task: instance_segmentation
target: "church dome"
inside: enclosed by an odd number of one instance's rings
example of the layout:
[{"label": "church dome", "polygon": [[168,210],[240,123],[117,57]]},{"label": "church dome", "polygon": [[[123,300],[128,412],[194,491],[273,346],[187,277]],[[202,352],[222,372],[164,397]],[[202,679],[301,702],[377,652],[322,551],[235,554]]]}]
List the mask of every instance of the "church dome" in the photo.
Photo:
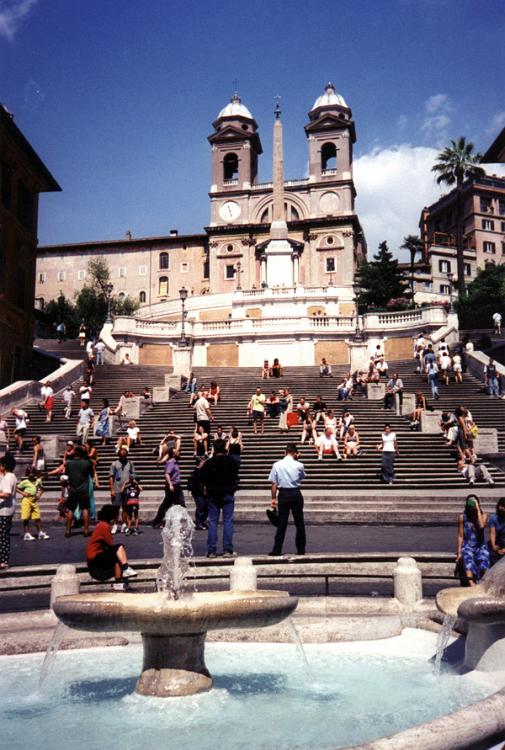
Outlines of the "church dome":
[{"label": "church dome", "polygon": [[219,112],[218,119],[225,117],[244,117],[252,120],[253,116],[245,105],[241,101],[239,94],[235,93],[228,104]]},{"label": "church dome", "polygon": [[337,92],[333,83],[328,82],[325,87],[324,93],[316,99],[311,111],[313,111],[321,107],[329,107],[336,106],[348,108],[348,106],[342,96]]}]

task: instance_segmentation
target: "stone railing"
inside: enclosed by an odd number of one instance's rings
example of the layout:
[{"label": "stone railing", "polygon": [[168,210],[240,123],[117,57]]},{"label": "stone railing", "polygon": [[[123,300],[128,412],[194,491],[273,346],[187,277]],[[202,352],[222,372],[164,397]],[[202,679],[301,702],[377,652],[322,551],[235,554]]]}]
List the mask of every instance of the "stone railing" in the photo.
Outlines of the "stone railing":
[{"label": "stone railing", "polygon": [[447,322],[447,313],[443,307],[434,306],[432,307],[405,311],[378,313],[369,313],[363,317],[365,330],[382,330],[386,328],[410,328],[414,326],[444,326]]}]

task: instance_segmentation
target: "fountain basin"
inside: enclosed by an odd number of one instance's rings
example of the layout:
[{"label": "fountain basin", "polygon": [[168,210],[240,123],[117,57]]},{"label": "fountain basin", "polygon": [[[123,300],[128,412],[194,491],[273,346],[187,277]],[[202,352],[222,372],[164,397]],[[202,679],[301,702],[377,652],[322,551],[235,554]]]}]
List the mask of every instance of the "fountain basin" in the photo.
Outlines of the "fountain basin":
[{"label": "fountain basin", "polygon": [[161,594],[113,593],[85,594],[60,597],[53,604],[54,613],[66,626],[91,631],[136,631],[141,633],[144,653],[142,672],[135,689],[141,694],[163,697],[188,695],[209,690],[212,686],[212,678],[205,664],[204,652],[206,631],[220,629],[266,627],[280,622],[291,614],[299,601],[285,592],[268,590],[253,592],[225,592],[195,593],[174,601]]}]

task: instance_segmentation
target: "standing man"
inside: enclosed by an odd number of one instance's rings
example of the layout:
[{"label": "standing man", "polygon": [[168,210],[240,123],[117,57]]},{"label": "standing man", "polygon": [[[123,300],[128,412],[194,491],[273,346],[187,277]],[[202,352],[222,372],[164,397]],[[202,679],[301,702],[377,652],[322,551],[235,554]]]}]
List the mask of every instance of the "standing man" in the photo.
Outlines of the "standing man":
[{"label": "standing man", "polygon": [[155,517],[152,522],[153,528],[160,528],[164,523],[166,512],[174,505],[178,505],[185,507],[184,493],[181,486],[181,480],[180,471],[178,463],[178,455],[173,447],[169,447],[167,453],[167,460],[164,467],[165,475],[165,491],[164,498],[159,506]]},{"label": "standing man", "polygon": [[489,396],[494,397],[492,396],[499,397],[498,377],[497,373],[497,369],[493,359],[489,359],[488,363],[484,368],[484,378],[487,389]]},{"label": "standing man", "polygon": [[89,405],[89,401],[82,400],[80,409],[78,415],[78,422],[76,432],[77,437],[81,437],[82,446],[88,441],[89,432],[93,425],[94,419],[94,413]]},{"label": "standing man", "polygon": [[76,446],[73,450],[73,456],[66,462],[65,471],[68,477],[69,487],[69,494],[66,502],[65,513],[66,524],[65,533],[65,537],[70,537],[75,510],[79,507],[81,511],[83,523],[84,536],[89,536],[90,486],[90,480],[93,476],[93,468],[91,463],[88,458],[86,449],[82,446]]},{"label": "standing man", "polygon": [[212,414],[209,403],[202,393],[196,400],[194,405],[197,427],[202,426],[206,434],[210,436],[211,430],[211,426]]},{"label": "standing man", "polygon": [[426,371],[428,383],[430,385],[433,399],[437,400],[439,399],[438,384],[438,365],[434,362],[430,362],[427,366]]},{"label": "standing man", "polygon": [[[130,481],[136,477],[135,469],[133,464],[129,459],[126,447],[122,447],[119,451],[117,459],[111,463],[109,474],[109,483],[111,502],[115,509],[115,517],[113,526],[111,532],[113,534],[117,533],[117,526],[119,517],[119,513],[125,499],[124,492],[126,486]],[[124,507],[123,514],[121,531],[124,533],[127,527],[127,517],[126,510]]]},{"label": "standing man", "polygon": [[96,356],[96,365],[105,365],[105,351],[106,347],[103,341],[99,340],[95,346]]},{"label": "standing man", "polygon": [[254,434],[257,434],[258,423],[260,426],[260,433],[264,434],[264,423],[265,411],[266,397],[262,392],[261,388],[257,387],[248,405],[248,410],[252,418]]},{"label": "standing man", "polygon": [[502,316],[500,312],[495,312],[492,317],[493,322],[494,326],[494,331],[496,335],[501,335]]},{"label": "standing man", "polygon": [[214,449],[213,456],[205,462],[201,470],[201,480],[204,487],[208,502],[208,517],[207,558],[217,558],[217,532],[220,514],[222,511],[223,523],[223,557],[235,557],[233,542],[233,521],[235,494],[237,485],[239,466],[232,456],[226,455],[226,445],[224,441],[219,439],[214,442]]},{"label": "standing man", "polygon": [[301,482],[306,476],[303,464],[297,460],[299,454],[295,443],[288,443],[285,457],[274,464],[269,476],[271,486],[272,508],[278,508],[278,525],[274,540],[274,546],[269,556],[281,556],[282,548],[288,523],[289,515],[291,510],[296,529],[295,543],[298,555],[305,555],[306,538],[303,509],[303,498],[300,488]]}]

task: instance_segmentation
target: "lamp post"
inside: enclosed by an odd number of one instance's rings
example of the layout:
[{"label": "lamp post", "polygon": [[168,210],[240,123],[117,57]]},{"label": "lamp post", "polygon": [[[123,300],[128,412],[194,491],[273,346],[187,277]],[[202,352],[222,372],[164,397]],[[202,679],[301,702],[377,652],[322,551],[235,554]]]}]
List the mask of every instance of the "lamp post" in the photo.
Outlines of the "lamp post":
[{"label": "lamp post", "polygon": [[184,286],[179,289],[179,295],[181,302],[182,307],[181,328],[181,335],[179,341],[179,346],[184,347],[188,346],[188,341],[185,334],[185,302],[188,295],[188,290]]},{"label": "lamp post", "polygon": [[450,272],[448,272],[447,277],[449,285],[449,302],[450,300],[449,314],[454,314],[455,311],[453,301],[453,290],[454,286],[457,281],[457,275]]},{"label": "lamp post", "polygon": [[356,321],[355,326],[355,330],[354,341],[359,342],[363,341],[363,336],[362,332],[360,328],[359,319],[358,299],[361,289],[359,282],[355,281],[353,284],[353,288],[355,305]]},{"label": "lamp post", "polygon": [[114,288],[112,283],[108,283],[105,288],[107,299],[107,310],[106,323],[111,324],[112,322],[111,305],[113,288]]}]

